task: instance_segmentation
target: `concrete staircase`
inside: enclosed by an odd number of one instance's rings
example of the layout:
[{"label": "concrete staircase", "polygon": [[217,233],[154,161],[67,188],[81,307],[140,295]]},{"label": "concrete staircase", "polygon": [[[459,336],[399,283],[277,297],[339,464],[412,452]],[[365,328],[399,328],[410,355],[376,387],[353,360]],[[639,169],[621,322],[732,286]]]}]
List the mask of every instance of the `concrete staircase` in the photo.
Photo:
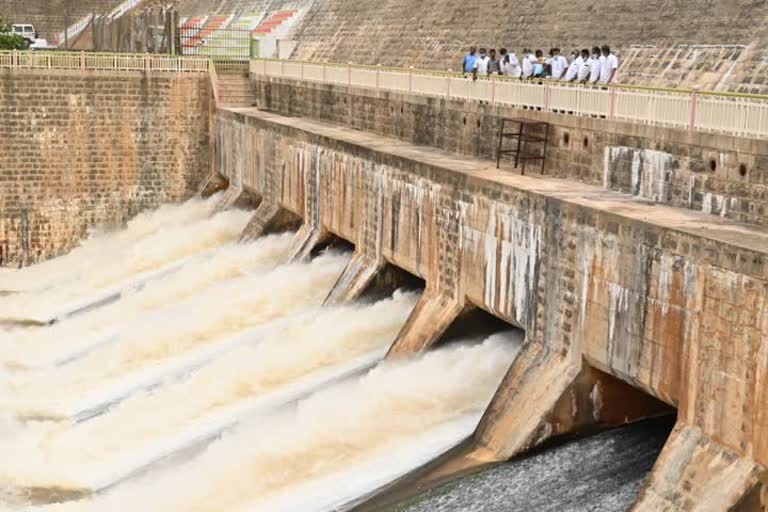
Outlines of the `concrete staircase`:
[{"label": "concrete staircase", "polygon": [[223,74],[218,77],[219,97],[220,101],[219,106],[224,107],[250,107],[255,105],[256,101],[256,96],[253,90],[249,77],[243,74]]}]

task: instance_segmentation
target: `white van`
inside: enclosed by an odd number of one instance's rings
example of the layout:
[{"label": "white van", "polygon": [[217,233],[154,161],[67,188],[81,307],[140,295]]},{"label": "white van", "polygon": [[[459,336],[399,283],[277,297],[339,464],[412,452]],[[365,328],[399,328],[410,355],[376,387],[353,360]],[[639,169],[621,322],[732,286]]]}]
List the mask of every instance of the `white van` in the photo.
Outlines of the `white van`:
[{"label": "white van", "polygon": [[28,40],[30,44],[35,43],[36,39],[36,32],[34,26],[31,24],[13,24],[12,29],[13,33],[21,36]]}]

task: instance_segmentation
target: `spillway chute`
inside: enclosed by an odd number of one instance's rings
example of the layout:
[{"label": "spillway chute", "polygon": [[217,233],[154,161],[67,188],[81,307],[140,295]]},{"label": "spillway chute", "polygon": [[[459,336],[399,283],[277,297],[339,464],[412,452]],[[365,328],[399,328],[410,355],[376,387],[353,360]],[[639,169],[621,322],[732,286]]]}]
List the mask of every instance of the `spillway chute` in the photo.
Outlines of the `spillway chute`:
[{"label": "spillway chute", "polygon": [[223,281],[271,269],[280,262],[290,242],[290,233],[265,237],[249,244],[230,243],[191,257],[180,269],[159,279],[151,281],[139,289],[122,294],[119,301],[56,324],[45,329],[25,329],[17,328],[0,333],[0,360],[7,367],[17,370],[32,370],[69,363],[82,357],[97,348],[116,339],[115,337],[143,315],[198,294]]},{"label": "spillway chute", "polygon": [[[496,338],[478,345],[445,347],[415,358],[381,365],[359,377],[354,377],[315,393],[284,410],[256,417],[241,424],[198,456],[180,465],[146,475],[101,494],[61,509],[81,511],[104,510],[120,511],[136,509],[210,511],[218,510],[249,511],[265,510],[271,503],[284,503],[300,507],[289,498],[298,489],[315,489],[312,483],[333,481],[334,476],[356,474],[359,478],[354,495],[367,495],[435,455],[458,443],[473,429],[515,354],[518,340]],[[359,496],[341,495],[320,494],[303,503],[307,511],[322,510],[352,502]],[[415,452],[409,443],[430,437],[441,442],[425,445]],[[386,471],[376,471],[372,464],[376,465],[387,460]],[[157,491],[148,493],[148,485]]]},{"label": "spillway chute", "polygon": [[79,267],[67,271],[75,277],[53,284],[44,290],[14,294],[0,304],[0,318],[6,321],[25,322],[44,325],[113,301],[128,289],[144,286],[147,282],[179,269],[184,264],[184,259],[237,239],[242,228],[247,222],[250,213],[240,210],[232,210],[219,213],[190,224],[181,225],[169,230],[155,233],[128,246],[102,247],[103,253],[92,254],[93,261],[80,262]]}]

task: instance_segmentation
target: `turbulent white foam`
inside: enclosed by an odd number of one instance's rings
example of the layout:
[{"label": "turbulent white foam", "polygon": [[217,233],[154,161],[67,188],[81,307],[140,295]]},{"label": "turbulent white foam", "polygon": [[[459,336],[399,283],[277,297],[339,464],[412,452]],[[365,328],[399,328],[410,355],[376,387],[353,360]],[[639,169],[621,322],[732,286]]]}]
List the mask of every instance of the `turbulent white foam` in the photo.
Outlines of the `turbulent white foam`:
[{"label": "turbulent white foam", "polygon": [[[414,359],[384,363],[365,375],[325,389],[281,412],[255,418],[215,443],[201,455],[185,464],[143,477],[92,499],[50,508],[54,510],[92,511],[121,511],[150,510],[200,512],[225,510],[229,512],[272,510],[275,503],[290,503],[291,509],[306,511],[325,510],[340,497],[350,502],[356,494],[369,492],[424,461],[428,455],[455,444],[473,428],[480,414],[487,405],[519,346],[507,337],[497,335],[478,345],[444,348]],[[331,493],[323,486],[313,486],[315,482],[355,470],[355,489],[347,492],[338,488]],[[439,436],[439,443],[407,455],[414,439],[431,432]]]},{"label": "turbulent white foam", "polygon": [[62,367],[17,375],[0,397],[6,406],[25,416],[42,417],[70,417],[111,402],[130,391],[158,381],[164,374],[198,364],[196,351],[208,351],[208,345],[227,341],[228,337],[314,304],[320,304],[344,267],[347,257],[336,254],[324,254],[311,262],[285,265],[265,273],[255,273],[222,282],[178,303],[137,318],[121,332],[117,341],[96,349],[79,359]]},{"label": "turbulent white foam", "polygon": [[[65,277],[76,276],[74,281],[66,279],[44,290],[15,294],[5,297],[0,304],[0,319],[13,320],[29,319],[46,322],[118,293],[123,289],[143,284],[146,279],[153,277],[153,270],[159,270],[177,260],[235,240],[239,237],[249,218],[249,211],[231,210],[215,214],[211,217],[166,228],[134,241],[130,245],[120,244],[113,246],[107,242],[97,244],[94,238],[93,249],[101,249],[93,254],[94,261],[78,262],[79,266],[69,271],[65,269],[52,269],[64,273]],[[207,206],[207,203],[199,203],[198,207]]]},{"label": "turbulent white foam", "polygon": [[[247,415],[285,404],[328,382],[360,371],[381,359],[415,303],[416,295],[397,293],[393,298],[362,306],[342,306],[315,310],[293,318],[294,322],[286,327],[273,330],[257,343],[248,344],[226,354],[184,379],[131,398],[103,415],[51,435],[39,448],[0,466],[18,480],[22,472],[16,464],[20,460],[28,468],[22,471],[34,477],[37,486],[42,481],[58,483],[64,481],[95,491],[136,471],[145,465],[217,434]],[[41,463],[36,468],[35,458]]]},{"label": "turbulent white foam", "polygon": [[208,218],[213,212],[219,197],[212,197],[207,200],[194,198],[184,203],[163,205],[156,209],[141,213],[128,222],[126,228],[111,232],[102,228],[94,228],[88,238],[66,255],[18,270],[3,269],[0,290],[30,291],[43,289],[56,285],[63,285],[76,282],[91,270],[93,265],[103,263],[102,258],[106,255],[117,254],[138,241],[156,235],[162,231],[185,225]]},{"label": "turbulent white foam", "polygon": [[11,368],[36,368],[65,363],[83,355],[103,344],[116,341],[121,329],[128,326],[140,315],[150,310],[166,306],[170,303],[185,299],[221,281],[274,267],[283,257],[290,243],[291,234],[264,237],[251,244],[232,243],[203,253],[190,259],[181,269],[163,278],[150,282],[140,290],[125,294],[116,302],[53,325],[47,328],[17,329],[4,333],[0,330],[0,362]]}]

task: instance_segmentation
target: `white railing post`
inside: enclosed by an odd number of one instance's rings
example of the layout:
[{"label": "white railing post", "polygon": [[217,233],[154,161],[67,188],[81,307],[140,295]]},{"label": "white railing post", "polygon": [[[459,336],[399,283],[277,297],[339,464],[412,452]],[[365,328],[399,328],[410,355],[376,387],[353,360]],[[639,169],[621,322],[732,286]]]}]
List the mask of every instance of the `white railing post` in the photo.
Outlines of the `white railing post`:
[{"label": "white railing post", "polygon": [[610,86],[610,93],[609,108],[608,119],[615,119],[615,108],[616,98],[615,87],[612,83]]},{"label": "white railing post", "polygon": [[348,62],[348,90],[351,89],[351,79],[352,67],[352,63],[350,62]]},{"label": "white railing post", "polygon": [[698,89],[694,88],[691,93],[690,97],[689,112],[689,129],[692,130],[695,128],[696,122],[697,98]]},{"label": "white railing post", "polygon": [[413,90],[413,74],[414,66],[410,66],[409,69],[409,92],[412,92]]},{"label": "white railing post", "polygon": [[11,67],[14,68],[19,66],[18,57],[18,51],[14,49],[12,52],[11,59]]},{"label": "white railing post", "polygon": [[265,78],[266,78],[268,74],[267,67],[267,61],[265,60],[263,60],[263,73]]},{"label": "white railing post", "polygon": [[544,110],[549,111],[551,108],[551,84],[548,80],[545,84]]},{"label": "white railing post", "polygon": [[280,75],[281,77],[285,77],[285,60],[281,60],[280,63]]},{"label": "white railing post", "polygon": [[447,98],[451,98],[451,89],[452,73],[452,69],[448,67],[448,72],[446,88],[446,94]]},{"label": "white railing post", "polygon": [[80,53],[80,68],[81,70],[85,70],[86,68],[86,64],[85,53],[86,52],[82,51]]},{"label": "white railing post", "polygon": [[491,84],[492,88],[491,93],[491,105],[495,107],[496,93],[496,86],[497,82],[496,79],[496,75],[491,75]]},{"label": "white railing post", "polygon": [[304,63],[302,60],[300,63],[300,73],[301,79],[303,82],[304,78]]},{"label": "white railing post", "polygon": [[144,58],[144,66],[145,72],[149,73],[151,69],[151,57],[149,53],[145,53]]},{"label": "white railing post", "polygon": [[381,63],[377,64],[376,77],[376,90],[378,91],[380,88],[380,73]]}]

